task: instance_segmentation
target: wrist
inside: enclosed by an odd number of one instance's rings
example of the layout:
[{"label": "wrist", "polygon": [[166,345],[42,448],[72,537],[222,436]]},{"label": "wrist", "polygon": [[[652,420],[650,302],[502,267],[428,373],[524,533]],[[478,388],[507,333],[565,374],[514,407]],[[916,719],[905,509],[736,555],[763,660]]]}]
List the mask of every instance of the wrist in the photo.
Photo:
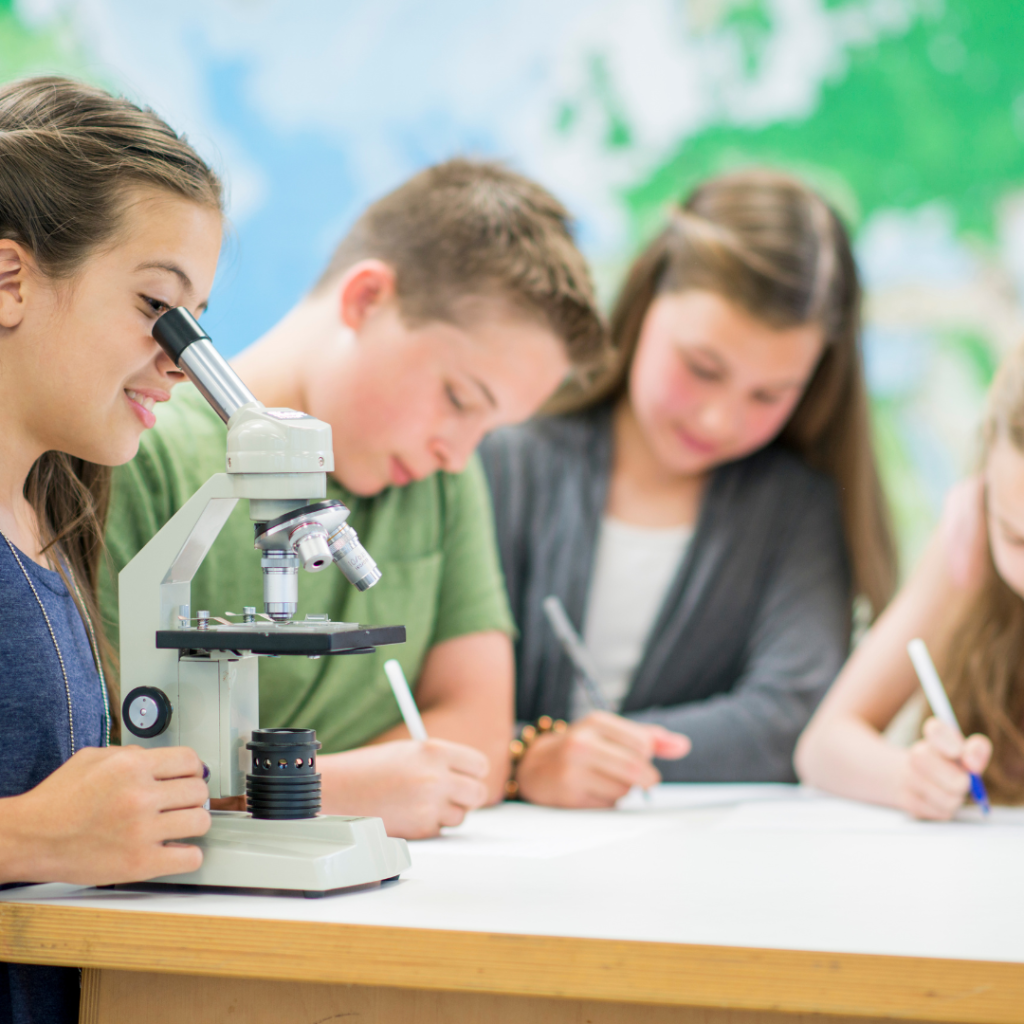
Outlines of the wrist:
[{"label": "wrist", "polygon": [[895,807],[909,814],[914,814],[916,803],[914,794],[915,790],[912,784],[913,768],[910,750],[894,750],[890,764],[892,769],[885,777],[885,783],[880,787],[877,802]]},{"label": "wrist", "polygon": [[33,802],[31,792],[17,796],[0,799],[0,884],[16,882],[36,882],[54,879],[59,872],[52,856],[52,844],[46,842],[40,835],[37,815],[33,814]]},{"label": "wrist", "polygon": [[356,750],[339,752],[317,756],[316,767],[321,777],[321,790],[324,803],[323,813],[336,813],[326,810],[327,803],[334,804],[334,797],[339,794],[344,794],[350,797],[361,792],[365,785],[365,778],[368,766],[372,775],[372,767],[365,763],[368,759],[359,755],[370,748],[357,748]]},{"label": "wrist", "polygon": [[520,775],[524,762],[527,758],[530,750],[537,741],[548,735],[556,735],[564,733],[569,727],[564,720],[552,718],[546,715],[540,717],[535,724],[526,724],[519,731],[519,735],[509,744],[510,771],[505,786],[505,799],[523,799]]}]

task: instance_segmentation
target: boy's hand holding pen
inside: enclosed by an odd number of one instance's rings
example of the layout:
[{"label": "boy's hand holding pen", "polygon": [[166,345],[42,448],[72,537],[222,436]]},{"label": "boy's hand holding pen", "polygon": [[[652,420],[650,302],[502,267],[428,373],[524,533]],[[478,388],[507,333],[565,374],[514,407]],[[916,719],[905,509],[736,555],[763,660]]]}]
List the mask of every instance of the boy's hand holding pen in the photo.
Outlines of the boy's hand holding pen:
[{"label": "boy's hand holding pen", "polygon": [[989,814],[989,800],[981,777],[992,756],[992,744],[988,738],[979,734],[964,737],[926,646],[922,640],[914,639],[908,645],[908,652],[934,716],[924,723],[923,738],[909,749],[902,804],[916,817],[939,820],[950,819],[961,806],[969,792],[984,814]]}]

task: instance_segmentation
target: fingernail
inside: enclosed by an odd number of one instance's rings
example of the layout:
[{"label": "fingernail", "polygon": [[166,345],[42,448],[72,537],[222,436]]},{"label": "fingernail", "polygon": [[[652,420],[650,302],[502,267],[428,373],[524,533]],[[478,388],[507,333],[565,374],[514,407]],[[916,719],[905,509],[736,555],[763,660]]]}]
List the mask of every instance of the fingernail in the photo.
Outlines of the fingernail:
[{"label": "fingernail", "polygon": [[210,776],[210,770],[207,764],[203,761],[203,775],[202,777],[204,782],[208,780]]}]

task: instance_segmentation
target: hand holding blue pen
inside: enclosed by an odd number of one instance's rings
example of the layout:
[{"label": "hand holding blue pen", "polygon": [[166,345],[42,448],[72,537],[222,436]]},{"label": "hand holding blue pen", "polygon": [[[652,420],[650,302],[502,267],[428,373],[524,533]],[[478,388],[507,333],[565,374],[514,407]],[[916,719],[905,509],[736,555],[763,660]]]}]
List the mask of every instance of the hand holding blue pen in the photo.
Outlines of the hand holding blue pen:
[{"label": "hand holding blue pen", "polygon": [[[907,650],[935,718],[953,728],[962,739],[963,733],[924,641],[917,638],[910,641]],[[972,797],[986,815],[990,813],[990,805],[986,790],[980,775],[969,772]]]}]

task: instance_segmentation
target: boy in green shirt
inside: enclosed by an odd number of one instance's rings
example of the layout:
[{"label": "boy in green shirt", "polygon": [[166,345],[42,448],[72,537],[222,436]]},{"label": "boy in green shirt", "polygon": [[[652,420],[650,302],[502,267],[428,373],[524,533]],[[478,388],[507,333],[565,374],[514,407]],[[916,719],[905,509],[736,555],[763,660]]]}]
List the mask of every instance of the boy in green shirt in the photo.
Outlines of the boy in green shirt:
[{"label": "boy in green shirt", "polygon": [[[370,207],[342,242],[318,284],[277,326],[233,362],[243,380],[264,405],[300,409],[332,425],[335,463],[327,494],[352,508],[350,522],[384,574],[376,586],[361,594],[336,571],[300,575],[298,618],[326,611],[332,620],[406,625],[406,645],[352,657],[265,659],[260,670],[261,719],[265,725],[315,728],[324,750],[319,759],[325,812],[381,815],[390,834],[417,839],[459,822],[467,810],[499,799],[507,773],[513,709],[512,623],[495,545],[489,497],[475,448],[487,430],[530,417],[573,371],[596,365],[603,354],[604,337],[585,264],[571,239],[565,209],[539,186],[497,165],[457,159],[424,171]],[[116,574],[211,475],[224,469],[226,435],[222,422],[191,385],[182,384],[143,440],[136,460],[115,472],[107,537],[114,571],[100,587],[112,641],[117,642]],[[263,582],[246,510],[237,507],[192,583],[192,606],[219,615],[260,603]],[[381,668],[387,657],[397,657],[411,681],[431,740],[411,742]]]}]

